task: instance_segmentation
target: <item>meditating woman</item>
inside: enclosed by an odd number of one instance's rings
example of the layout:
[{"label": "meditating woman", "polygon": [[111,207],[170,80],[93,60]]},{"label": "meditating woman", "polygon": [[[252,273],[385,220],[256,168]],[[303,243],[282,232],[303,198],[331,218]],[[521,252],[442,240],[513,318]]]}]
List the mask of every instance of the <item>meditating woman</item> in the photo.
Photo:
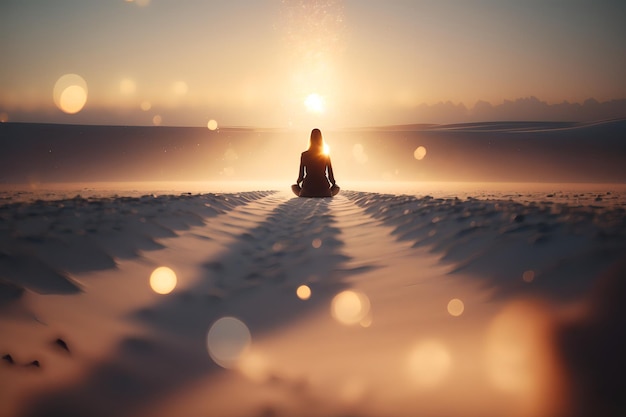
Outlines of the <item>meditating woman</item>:
[{"label": "meditating woman", "polygon": [[292,190],[297,196],[304,197],[331,197],[337,194],[341,188],[336,184],[331,163],[330,156],[324,153],[324,143],[320,129],[313,129],[310,136],[310,141],[309,148],[301,154],[301,158],[298,178],[296,184],[292,185]]}]

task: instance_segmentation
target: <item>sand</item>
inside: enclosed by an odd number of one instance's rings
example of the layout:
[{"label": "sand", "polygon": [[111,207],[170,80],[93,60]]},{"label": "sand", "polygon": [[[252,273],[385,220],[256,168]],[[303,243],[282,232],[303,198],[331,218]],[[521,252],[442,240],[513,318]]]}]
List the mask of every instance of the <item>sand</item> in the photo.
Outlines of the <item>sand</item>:
[{"label": "sand", "polygon": [[621,261],[626,250],[623,192],[541,194],[504,193],[448,196],[412,195],[346,191],[331,199],[299,199],[284,190],[229,193],[81,196],[59,198],[59,193],[35,200],[14,193],[5,195],[0,211],[0,416],[558,416],[623,415],[624,330],[624,267]]}]

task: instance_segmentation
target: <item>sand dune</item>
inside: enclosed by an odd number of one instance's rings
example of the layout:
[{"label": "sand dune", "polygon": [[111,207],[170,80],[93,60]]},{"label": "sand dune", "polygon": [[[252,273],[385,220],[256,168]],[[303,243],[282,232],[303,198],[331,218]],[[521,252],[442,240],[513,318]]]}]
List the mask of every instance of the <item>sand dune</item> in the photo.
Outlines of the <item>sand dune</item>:
[{"label": "sand dune", "polygon": [[592,369],[624,369],[624,336],[616,336],[623,323],[623,269],[615,270],[626,251],[624,204],[599,200],[582,204],[576,199],[472,198],[442,198],[347,191],[332,199],[297,199],[284,192],[259,192],[86,198],[7,203],[1,207],[0,356],[0,416],[170,416],[350,415],[355,416],[589,416],[596,409],[606,416],[620,415],[625,406],[618,372],[610,378]]},{"label": "sand dune", "polygon": [[[324,130],[324,137],[330,146],[337,176],[343,181],[441,181],[622,183],[626,180],[626,146],[623,140],[626,133],[626,119],[582,123],[560,122],[493,122],[446,125],[414,125],[351,129]],[[0,183],[10,184],[17,183],[41,187],[50,182],[167,181],[236,181],[273,180],[282,182],[297,174],[299,153],[307,146],[308,133],[286,130],[221,128],[218,132],[200,128],[47,125],[5,123],[0,125]],[[427,151],[424,158],[417,160],[414,153],[420,145]]]}]

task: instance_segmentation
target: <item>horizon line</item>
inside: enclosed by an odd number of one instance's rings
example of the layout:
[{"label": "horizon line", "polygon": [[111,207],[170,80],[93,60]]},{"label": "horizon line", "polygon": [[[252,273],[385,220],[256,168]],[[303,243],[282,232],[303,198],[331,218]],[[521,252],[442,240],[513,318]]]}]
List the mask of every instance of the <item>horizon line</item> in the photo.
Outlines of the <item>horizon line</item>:
[{"label": "horizon line", "polygon": [[[400,130],[404,128],[414,130],[434,130],[440,128],[470,127],[474,126],[506,124],[519,126],[532,124],[539,125],[552,125],[557,124],[575,126],[585,126],[626,121],[626,116],[583,121],[567,120],[535,120],[531,119],[525,120],[480,120],[464,122],[444,123],[403,123],[362,126],[333,126],[324,128],[324,130],[333,131],[374,130]],[[182,129],[201,129],[218,133],[222,130],[227,131],[295,131],[306,130],[310,128],[292,127],[282,127],[239,125],[231,125],[220,127],[214,130],[209,129],[205,126],[197,125],[165,125],[143,124],[108,124],[83,122],[75,123],[41,121],[43,122],[19,121],[0,121],[0,125],[30,125],[53,126],[129,128],[153,128]]]}]

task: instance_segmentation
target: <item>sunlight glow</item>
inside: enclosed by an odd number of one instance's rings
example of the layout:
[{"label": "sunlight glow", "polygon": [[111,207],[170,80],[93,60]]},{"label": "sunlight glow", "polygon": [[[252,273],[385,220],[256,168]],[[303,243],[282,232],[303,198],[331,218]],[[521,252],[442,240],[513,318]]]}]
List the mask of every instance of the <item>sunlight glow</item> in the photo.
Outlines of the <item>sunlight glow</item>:
[{"label": "sunlight glow", "polygon": [[63,112],[70,114],[75,114],[82,110],[87,100],[87,83],[83,78],[76,74],[65,74],[58,79],[53,89],[53,98],[56,105]]},{"label": "sunlight glow", "polygon": [[177,81],[172,84],[172,90],[175,95],[179,95],[180,96],[185,95],[188,91],[188,86],[186,82],[182,81]]},{"label": "sunlight glow", "polygon": [[370,310],[370,302],[368,297],[363,293],[347,290],[336,295],[331,302],[331,315],[340,323],[346,325],[351,325],[359,323],[368,317]]},{"label": "sunlight glow", "polygon": [[416,345],[410,353],[408,369],[413,380],[419,388],[434,388],[440,385],[444,380],[450,371],[452,364],[452,359],[446,347],[440,342],[436,340],[425,340]]},{"label": "sunlight glow", "polygon": [[366,153],[362,144],[355,144],[352,149],[352,154],[355,160],[360,164],[364,164],[368,161],[368,157]]},{"label": "sunlight glow", "polygon": [[330,153],[330,148],[328,144],[324,143],[323,145],[323,149],[322,151],[325,155],[329,155]]},{"label": "sunlight glow", "polygon": [[134,81],[130,79],[126,78],[120,81],[120,90],[121,94],[126,95],[131,95],[135,93],[136,91],[136,85]]},{"label": "sunlight glow", "polygon": [[325,101],[323,97],[316,93],[312,93],[305,98],[304,104],[307,110],[307,111],[315,113],[323,113],[326,108]]},{"label": "sunlight glow", "polygon": [[150,285],[153,291],[159,294],[168,294],[173,291],[177,284],[177,276],[173,270],[164,266],[162,266],[155,269],[152,273],[150,277]]},{"label": "sunlight glow", "polygon": [[553,412],[555,408],[560,408],[563,392],[564,382],[558,359],[552,347],[553,324],[549,308],[538,302],[517,301],[509,304],[494,318],[488,329],[485,350],[485,355],[488,377],[495,388],[514,395],[523,409],[523,415],[539,416],[552,415],[560,415]]},{"label": "sunlight glow", "polygon": [[219,319],[211,326],[207,338],[207,345],[210,356],[217,365],[228,369],[233,368],[241,357],[245,354],[251,343],[251,335],[247,326],[240,320],[234,317],[227,316]]},{"label": "sunlight glow", "polygon": [[265,356],[251,349],[246,349],[239,357],[237,364],[237,368],[240,372],[251,380],[257,382],[265,382],[270,376],[268,360]]}]

